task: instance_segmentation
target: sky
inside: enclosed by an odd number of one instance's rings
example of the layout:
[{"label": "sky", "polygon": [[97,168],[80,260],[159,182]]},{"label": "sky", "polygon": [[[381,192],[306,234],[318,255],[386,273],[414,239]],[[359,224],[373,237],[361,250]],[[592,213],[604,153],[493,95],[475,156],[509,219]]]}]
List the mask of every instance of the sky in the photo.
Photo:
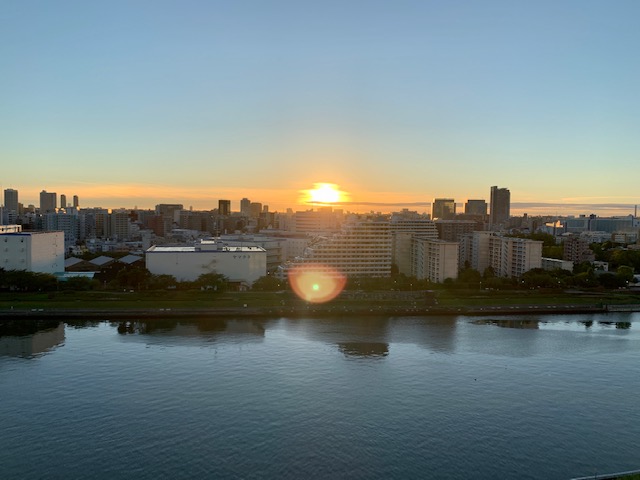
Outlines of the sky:
[{"label": "sky", "polygon": [[215,209],[218,199],[230,199],[236,211],[243,196],[270,206],[271,211],[302,207],[299,193],[320,181],[336,184],[349,195],[349,210],[391,211],[403,205],[424,212],[434,197],[488,200],[491,185],[509,188],[515,208],[532,213],[591,213],[595,210],[632,213],[631,205],[640,204],[640,119],[639,2],[635,0],[441,1],[366,0],[280,1],[64,1],[3,0],[0,4],[0,186],[19,190],[21,203],[38,205],[40,190],[80,196],[82,206],[145,208],[161,203],[182,203],[195,209]]}]

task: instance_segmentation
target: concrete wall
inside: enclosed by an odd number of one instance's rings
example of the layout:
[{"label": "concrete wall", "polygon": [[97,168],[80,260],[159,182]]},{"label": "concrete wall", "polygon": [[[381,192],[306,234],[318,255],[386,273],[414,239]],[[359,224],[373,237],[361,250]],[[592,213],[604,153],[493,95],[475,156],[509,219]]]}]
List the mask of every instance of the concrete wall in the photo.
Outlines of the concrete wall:
[{"label": "concrete wall", "polygon": [[178,281],[192,281],[197,279],[201,274],[216,273],[224,275],[232,281],[243,281],[251,284],[261,277],[266,275],[266,250],[256,247],[255,249],[240,251],[197,251],[193,250],[187,251],[180,251],[153,247],[146,252],[146,267],[154,275],[166,274],[174,276]]},{"label": "concrete wall", "polygon": [[64,232],[30,232],[25,233],[0,235],[0,266],[6,270],[24,270],[43,273],[49,273],[64,272]]}]

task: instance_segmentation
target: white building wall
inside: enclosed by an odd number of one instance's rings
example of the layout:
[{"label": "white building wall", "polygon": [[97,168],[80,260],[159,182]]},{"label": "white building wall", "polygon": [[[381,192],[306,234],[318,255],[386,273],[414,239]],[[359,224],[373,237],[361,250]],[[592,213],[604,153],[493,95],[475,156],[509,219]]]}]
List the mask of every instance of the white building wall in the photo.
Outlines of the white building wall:
[{"label": "white building wall", "polygon": [[261,277],[266,275],[266,251],[260,247],[233,247],[223,250],[197,250],[192,247],[167,247],[155,246],[146,251],[146,266],[151,273],[156,275],[165,274],[171,275],[180,281],[195,281],[201,274],[216,273],[224,275],[231,281],[243,281],[251,284]]},{"label": "white building wall", "polygon": [[561,269],[571,271],[573,270],[573,263],[572,261],[556,259],[555,258],[551,258],[541,257],[541,268],[546,270],[550,270]]},{"label": "white building wall", "polygon": [[6,270],[23,270],[44,273],[51,273],[64,272],[64,232],[24,232],[23,233],[7,234],[0,235],[0,266]]},{"label": "white building wall", "polygon": [[282,255],[285,260],[289,260],[298,257],[303,256],[306,248],[309,244],[311,240],[311,237],[285,237],[283,245],[283,251]]},{"label": "white building wall", "polygon": [[65,251],[64,232],[40,232],[31,234],[31,271],[38,272],[49,273],[64,272],[64,253]]}]

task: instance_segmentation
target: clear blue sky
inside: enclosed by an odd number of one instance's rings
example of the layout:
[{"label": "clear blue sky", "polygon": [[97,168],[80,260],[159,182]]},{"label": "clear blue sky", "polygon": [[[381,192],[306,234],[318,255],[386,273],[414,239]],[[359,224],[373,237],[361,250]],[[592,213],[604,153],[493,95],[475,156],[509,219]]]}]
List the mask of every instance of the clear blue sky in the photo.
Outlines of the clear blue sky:
[{"label": "clear blue sky", "polygon": [[0,148],[2,188],[18,188],[22,203],[36,203],[39,190],[81,195],[82,203],[114,207],[177,201],[199,208],[212,208],[219,198],[231,198],[234,209],[243,195],[281,208],[296,202],[299,191],[321,181],[339,184],[355,202],[429,202],[433,197],[487,198],[491,184],[511,188],[513,202],[640,203],[640,60],[639,1],[268,1],[4,1],[0,3]]}]

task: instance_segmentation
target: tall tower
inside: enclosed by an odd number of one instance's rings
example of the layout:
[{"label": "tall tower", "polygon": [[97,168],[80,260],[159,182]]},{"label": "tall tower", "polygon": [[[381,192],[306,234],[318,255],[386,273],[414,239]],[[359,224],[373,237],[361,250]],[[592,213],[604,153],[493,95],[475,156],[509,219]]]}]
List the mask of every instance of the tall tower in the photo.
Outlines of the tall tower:
[{"label": "tall tower", "polygon": [[249,216],[250,214],[250,207],[251,201],[247,198],[246,197],[241,199],[240,204],[240,210],[242,214],[242,215]]},{"label": "tall tower", "polygon": [[18,191],[13,189],[4,189],[4,202],[5,209],[8,213],[12,211],[18,215]]},{"label": "tall tower", "polygon": [[454,219],[456,214],[456,205],[454,199],[446,198],[435,198],[432,207],[432,219],[438,218],[439,219]]},{"label": "tall tower", "polygon": [[60,197],[60,208],[65,208],[67,207],[66,196],[65,194],[61,194]]},{"label": "tall tower", "polygon": [[79,199],[78,195],[74,195],[73,198],[73,207],[79,207]]},{"label": "tall tower", "polygon": [[465,215],[487,216],[487,204],[485,200],[473,199],[469,199],[465,204]]},{"label": "tall tower", "polygon": [[57,203],[57,196],[55,192],[49,193],[44,190],[40,194],[40,213],[55,212]]},{"label": "tall tower", "polygon": [[231,204],[230,200],[219,200],[218,205],[218,214],[222,216],[229,216],[231,212],[230,204]]},{"label": "tall tower", "polygon": [[510,217],[510,191],[506,188],[500,188],[492,185],[490,193],[490,228],[493,230],[507,223]]}]

